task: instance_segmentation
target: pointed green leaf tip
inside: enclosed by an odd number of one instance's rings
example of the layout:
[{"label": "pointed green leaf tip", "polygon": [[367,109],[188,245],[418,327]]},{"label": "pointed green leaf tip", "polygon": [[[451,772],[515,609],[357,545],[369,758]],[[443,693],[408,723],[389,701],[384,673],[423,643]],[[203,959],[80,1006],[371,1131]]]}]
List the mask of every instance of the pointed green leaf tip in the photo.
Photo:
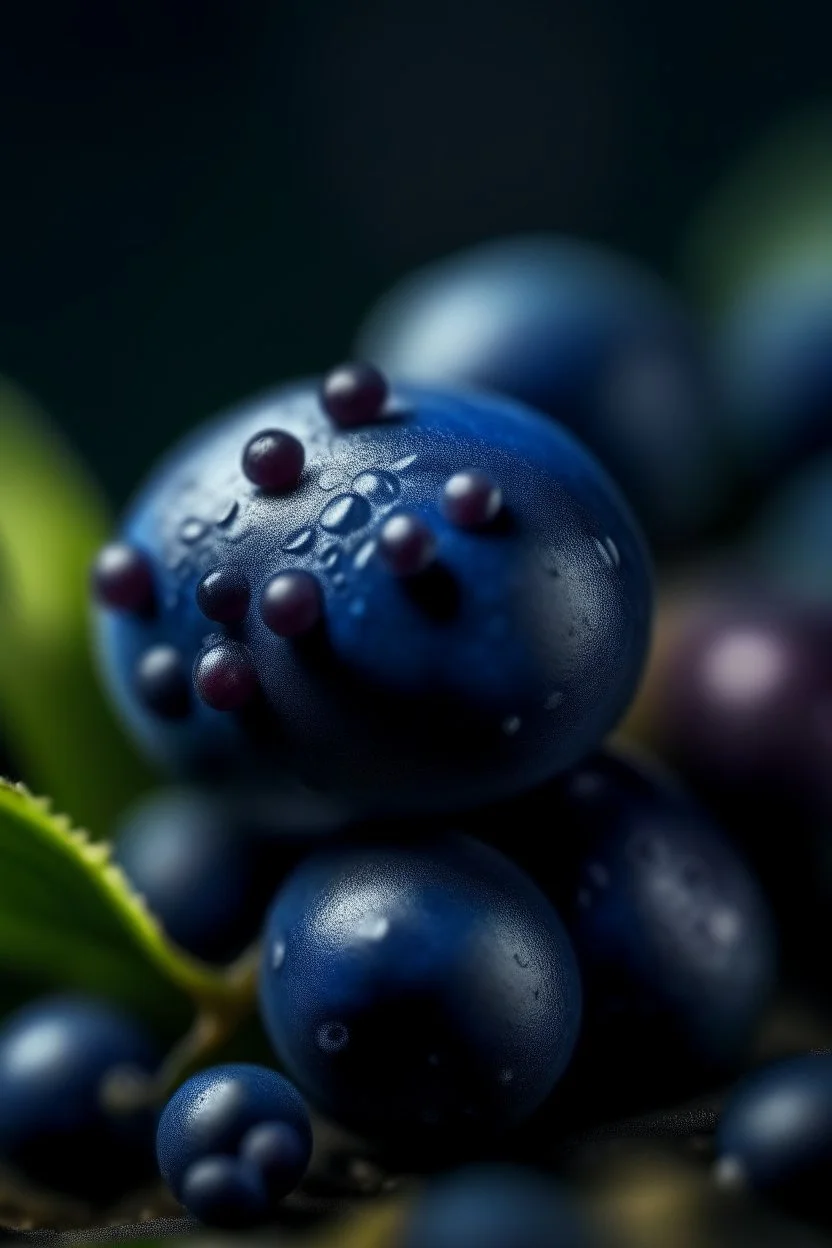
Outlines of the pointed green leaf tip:
[{"label": "pointed green leaf tip", "polygon": [[92,559],[111,531],[107,509],[93,482],[32,399],[0,377],[0,734],[28,784],[51,793],[61,807],[72,810],[98,836],[108,836],[120,811],[149,785],[149,776],[122,733],[106,701],[93,663],[89,632],[89,578]]},{"label": "pointed green leaf tip", "polygon": [[219,1018],[239,1018],[251,996],[251,985],[233,970],[218,971],[203,965],[173,946],[118,867],[112,863],[108,845],[91,842],[85,832],[72,828],[68,819],[51,812],[48,801],[34,797],[25,787],[0,780],[0,1009],[45,991],[82,991],[117,1002],[168,1036],[180,1035],[195,1011],[209,1012]]}]

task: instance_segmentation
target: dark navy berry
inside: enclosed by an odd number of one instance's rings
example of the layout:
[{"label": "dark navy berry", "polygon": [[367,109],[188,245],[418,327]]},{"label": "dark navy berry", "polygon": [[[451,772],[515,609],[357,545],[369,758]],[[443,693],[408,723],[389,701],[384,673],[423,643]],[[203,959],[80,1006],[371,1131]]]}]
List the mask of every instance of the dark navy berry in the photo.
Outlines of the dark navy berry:
[{"label": "dark navy berry", "polygon": [[434,1179],[417,1199],[406,1218],[396,1248],[542,1248],[597,1248],[598,1238],[590,1230],[570,1195],[552,1178],[517,1166],[489,1164],[470,1166]]},{"label": "dark navy berry", "polygon": [[621,753],[607,752],[593,756],[566,776],[521,799],[500,816],[507,851],[520,860],[555,901],[570,931],[585,988],[585,1016],[578,1061],[584,1089],[610,1081],[616,1094],[654,1096],[666,1080],[675,1087],[733,1066],[745,1055],[773,989],[776,969],[773,923],[759,886],[737,853],[703,812],[655,766]]},{"label": "dark navy berry", "polygon": [[[210,1158],[221,1156],[236,1158],[250,1131],[264,1123],[283,1123],[294,1131],[299,1142],[297,1157],[305,1157],[303,1168],[308,1164],[312,1146],[312,1131],[304,1100],[285,1076],[264,1067],[242,1063],[230,1063],[202,1071],[188,1079],[169,1100],[160,1117],[157,1135],[157,1157],[162,1176],[176,1197],[183,1200],[185,1185],[194,1167]],[[240,1159],[244,1173],[256,1173],[256,1157],[249,1151],[247,1157]],[[229,1171],[228,1189],[233,1195],[241,1172],[236,1170],[237,1179]]]},{"label": "dark navy berry", "polygon": [[368,424],[380,417],[388,394],[387,380],[377,369],[368,364],[357,363],[343,365],[329,373],[323,381],[321,392],[324,409],[336,425],[347,428]]},{"label": "dark navy berry", "polygon": [[253,484],[268,492],[284,493],[294,490],[299,483],[303,472],[305,456],[303,444],[292,434],[276,430],[266,430],[255,435],[244,448],[242,465],[245,475]]},{"label": "dark navy berry", "polygon": [[[164,464],[136,501],[123,526],[123,541],[149,553],[159,606],[149,617],[97,606],[99,647],[107,680],[129,725],[147,752],[168,768],[193,778],[250,783],[287,777],[376,813],[445,809],[512,792],[550,777],[595,746],[622,714],[635,688],[646,647],[651,609],[650,571],[644,545],[617,491],[598,464],[555,423],[504,400],[406,388],[395,389],[379,418],[356,427],[323,408],[319,386],[302,383],[259,398],[194,433]],[[282,466],[295,440],[304,450],[304,466],[292,489],[276,491],[277,475],[263,476],[272,454]],[[337,388],[331,377],[324,386],[330,408]]]},{"label": "dark navy berry", "polygon": [[280,1200],[297,1187],[304,1175],[309,1163],[309,1152],[306,1137],[286,1122],[265,1122],[252,1128],[241,1141],[239,1152],[241,1158],[252,1166],[259,1176],[271,1200]]},{"label": "dark navy berry", "polygon": [[124,543],[114,543],[103,548],[98,555],[93,572],[94,591],[98,601],[109,608],[144,615],[154,607],[154,589],[152,568],[149,559],[140,551]]},{"label": "dark navy berry", "polygon": [[513,397],[544,412],[571,428],[597,455],[624,488],[655,543],[666,548],[696,536],[709,523],[720,503],[723,490],[714,379],[699,332],[673,295],[656,278],[626,260],[587,243],[567,238],[528,236],[489,242],[449,257],[407,277],[376,305],[358,336],[358,349],[396,380],[432,385],[464,385]]},{"label": "dark navy berry", "polygon": [[324,851],[303,863],[280,889],[267,924],[260,992],[263,1019],[280,1060],[314,1103],[337,1120],[400,1145],[434,1153],[465,1138],[486,1136],[523,1120],[545,1099],[569,1062],[580,1017],[580,987],[571,946],[557,914],[530,879],[496,851],[468,837],[454,836],[396,847],[379,843]]},{"label": "dark navy berry", "polygon": [[260,1176],[253,1167],[234,1157],[219,1155],[207,1157],[193,1164],[185,1174],[180,1191],[181,1202],[191,1215],[206,1225],[229,1229],[253,1226],[267,1221],[270,1210]]},{"label": "dark navy berry", "polygon": [[125,1111],[108,1098],[118,1075],[152,1074],[161,1056],[154,1042],[137,1023],[110,1005],[92,999],[66,996],[39,1000],[5,1019],[0,1030],[0,1161],[37,1186],[81,1198],[105,1202],[151,1178],[153,1170],[153,1116],[147,1110]]},{"label": "dark navy berry", "polygon": [[298,855],[304,836],[290,820],[283,827],[279,805],[271,803],[258,819],[240,808],[240,804],[220,795],[182,789],[153,794],[127,814],[116,831],[113,857],[175,943],[203,960],[223,963],[232,961],[257,939],[273,892]]},{"label": "dark navy berry", "polygon": [[728,1097],[716,1134],[717,1176],[727,1185],[746,1186],[764,1195],[789,1203],[803,1216],[819,1214],[829,1221],[829,1176],[832,1169],[832,1055],[812,1054],[783,1060],[748,1075]]}]

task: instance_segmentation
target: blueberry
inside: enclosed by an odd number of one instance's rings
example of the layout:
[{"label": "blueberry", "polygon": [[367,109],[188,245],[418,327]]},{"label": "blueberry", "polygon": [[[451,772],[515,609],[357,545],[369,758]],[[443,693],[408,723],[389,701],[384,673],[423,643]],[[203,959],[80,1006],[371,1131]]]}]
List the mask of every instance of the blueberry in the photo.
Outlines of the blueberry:
[{"label": "blueberry", "polygon": [[567,1065],[576,1038],[580,1012],[580,986],[571,946],[558,916],[530,879],[499,853],[469,837],[456,835],[398,846],[373,843],[324,851],[302,863],[279,891],[267,924],[260,993],[264,1022],[280,1060],[314,1103],[337,1120],[392,1143],[432,1153],[465,1139],[481,1139],[524,1119],[545,1099]]},{"label": "blueberry", "polygon": [[832,1055],[812,1054],[783,1060],[748,1075],[728,1097],[716,1135],[717,1175],[728,1184],[740,1184],[793,1206],[802,1216],[821,1213],[829,1221],[829,1176],[832,1165]]},{"label": "blueberry", "polygon": [[255,1168],[233,1156],[218,1155],[207,1157],[194,1163],[185,1173],[181,1187],[181,1201],[190,1214],[206,1225],[230,1229],[257,1225],[268,1220],[269,1207],[261,1179]]},{"label": "blueberry", "polygon": [[152,1177],[154,1117],[148,1111],[124,1112],[107,1104],[107,1081],[116,1071],[153,1073],[159,1059],[156,1045],[137,1023],[107,1004],[79,996],[47,998],[28,1005],[5,1020],[0,1028],[0,1160],[40,1187],[94,1201],[106,1201]]},{"label": "blueberry", "polygon": [[770,913],[756,880],[732,846],[697,805],[658,767],[635,756],[606,750],[491,819],[505,830],[506,845],[555,901],[572,937],[585,990],[584,1022],[573,1082],[581,1095],[591,1094],[610,1113],[608,1090],[625,1101],[640,1096],[647,1102],[672,1085],[674,1090],[731,1068],[744,1056],[772,990],[776,972],[775,941]]},{"label": "blueberry", "polygon": [[274,805],[272,824],[260,822],[242,802],[207,791],[176,789],[153,794],[127,814],[116,831],[114,859],[177,944],[206,962],[230,962],[256,940],[277,885],[297,856],[299,839],[291,825],[282,827],[280,805]]},{"label": "blueberry", "polygon": [[811,254],[798,257],[799,262],[787,263],[754,274],[734,295],[718,327],[718,344],[731,417],[731,431],[739,460],[757,483],[767,483],[819,449],[832,447],[832,273]]},{"label": "blueberry", "polygon": [[717,445],[716,388],[697,328],[669,290],[635,264],[593,245],[569,238],[523,236],[490,242],[456,254],[406,278],[378,303],[358,336],[358,350],[400,380],[432,385],[467,385],[522,400],[571,428],[596,454],[624,488],[654,543],[666,547],[696,536],[711,519],[720,501],[720,453]]},{"label": "blueberry", "polygon": [[216,1191],[218,1200],[225,1191],[231,1206],[238,1198],[245,1205],[249,1177],[255,1173],[265,1193],[264,1179],[258,1168],[256,1150],[241,1158],[239,1167],[219,1174],[215,1171],[198,1170],[194,1178],[194,1168],[216,1157],[237,1158],[252,1129],[265,1124],[283,1124],[295,1133],[293,1173],[302,1174],[311,1156],[312,1134],[308,1113],[302,1097],[285,1076],[264,1067],[243,1063],[230,1063],[205,1070],[191,1077],[174,1093],[161,1114],[157,1135],[157,1156],[161,1174],[175,1195],[185,1203],[186,1186],[192,1194],[196,1185],[207,1205],[212,1199],[211,1191]]},{"label": "blueberry", "polygon": [[303,1177],[309,1164],[309,1152],[306,1137],[293,1126],[285,1122],[264,1122],[248,1130],[240,1145],[240,1155],[257,1172],[271,1200],[279,1200],[295,1189]]},{"label": "blueberry", "polygon": [[167,459],[142,492],[123,523],[117,545],[151,570],[155,608],[149,612],[99,598],[96,615],[99,650],[109,686],[133,732],[149,753],[179,775],[240,784],[291,777],[338,799],[392,814],[461,805],[538,782],[583,756],[619,718],[632,695],[644,657],[651,606],[650,570],[642,540],[618,492],[593,457],[553,422],[505,400],[402,387],[382,395],[375,372],[355,366],[317,385],[297,384],[251,401],[198,431]]}]

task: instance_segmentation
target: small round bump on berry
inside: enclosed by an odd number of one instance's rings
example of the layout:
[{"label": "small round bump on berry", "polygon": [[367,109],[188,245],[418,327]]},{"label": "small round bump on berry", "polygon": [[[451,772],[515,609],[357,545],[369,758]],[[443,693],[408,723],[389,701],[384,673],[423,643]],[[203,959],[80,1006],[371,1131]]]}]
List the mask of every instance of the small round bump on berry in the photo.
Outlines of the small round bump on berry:
[{"label": "small round bump on berry", "polygon": [[223,643],[214,646],[203,653],[197,661],[194,671],[194,684],[197,694],[204,703],[213,709],[224,712],[238,711],[253,701],[259,690],[258,678],[247,651],[240,645]]},{"label": "small round bump on berry", "polygon": [[310,1157],[310,1142],[287,1122],[263,1122],[252,1128],[243,1139],[240,1148],[240,1157],[258,1173],[271,1200],[282,1199],[297,1187],[308,1168]]},{"label": "small round bump on berry", "polygon": [[322,613],[322,601],[320,588],[316,578],[309,573],[296,570],[280,573],[271,579],[265,587],[261,601],[261,615],[268,628],[277,635],[284,637],[294,637],[309,632],[320,620]]},{"label": "small round bump on berry", "polygon": [[190,711],[190,686],[180,652],[175,647],[161,644],[148,649],[140,658],[135,668],[135,684],[138,695],[144,706],[161,718],[170,719],[183,719]]},{"label": "small round bump on berry", "polygon": [[381,413],[388,396],[388,385],[383,375],[370,364],[344,364],[329,373],[324,380],[321,390],[322,405],[333,422],[344,429],[374,422]]},{"label": "small round bump on berry", "polygon": [[230,624],[242,621],[247,613],[250,599],[250,588],[244,575],[238,570],[231,567],[220,567],[206,573],[197,586],[196,596],[199,609],[206,618],[218,623]]},{"label": "small round bump on berry", "polygon": [[412,576],[424,571],[433,562],[436,552],[436,538],[429,526],[418,516],[410,514],[400,514],[390,517],[384,524],[379,535],[378,552],[387,569],[395,575],[405,577]]},{"label": "small round bump on berry", "polygon": [[447,481],[443,490],[441,504],[443,515],[455,526],[468,529],[482,528],[492,522],[498,515],[503,505],[502,491],[485,473],[474,470],[467,470],[456,474]]},{"label": "small round bump on berry", "polygon": [[151,564],[145,553],[126,543],[112,543],[102,548],[96,559],[93,571],[93,584],[97,599],[103,606],[135,614],[147,614],[153,609],[155,596]]},{"label": "small round bump on berry", "polygon": [[206,1225],[226,1229],[254,1226],[266,1220],[268,1213],[268,1203],[257,1170],[235,1157],[218,1155],[207,1157],[197,1162],[186,1172],[180,1193],[182,1203],[193,1216]]},{"label": "small round bump on berry", "polygon": [[305,460],[304,446],[294,435],[280,430],[264,430],[249,440],[243,453],[242,464],[244,474],[254,484],[269,493],[286,493],[296,488],[302,476]]}]

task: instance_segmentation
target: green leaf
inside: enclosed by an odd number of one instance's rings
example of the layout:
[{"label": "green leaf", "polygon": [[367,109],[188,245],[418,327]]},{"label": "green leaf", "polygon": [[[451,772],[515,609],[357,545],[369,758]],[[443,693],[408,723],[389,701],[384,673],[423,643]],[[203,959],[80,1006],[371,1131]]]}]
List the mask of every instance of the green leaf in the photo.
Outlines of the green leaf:
[{"label": "green leaf", "polygon": [[180,1036],[194,1013],[235,1024],[250,1008],[253,989],[249,979],[241,975],[239,968],[221,971],[203,965],[173,946],[144,904],[111,860],[107,844],[91,842],[84,832],[72,828],[66,818],[51,813],[48,802],[32,796],[24,787],[0,780],[0,1008],[42,991],[69,990],[88,992],[120,1003],[169,1036]]},{"label": "green leaf", "polygon": [[88,585],[91,560],[111,529],[107,509],[96,488],[33,401],[9,383],[0,378],[0,723],[11,753],[31,787],[50,793],[62,809],[71,809],[98,837],[110,834],[114,819],[151,781],[122,732],[106,701],[92,659],[89,625]]}]

